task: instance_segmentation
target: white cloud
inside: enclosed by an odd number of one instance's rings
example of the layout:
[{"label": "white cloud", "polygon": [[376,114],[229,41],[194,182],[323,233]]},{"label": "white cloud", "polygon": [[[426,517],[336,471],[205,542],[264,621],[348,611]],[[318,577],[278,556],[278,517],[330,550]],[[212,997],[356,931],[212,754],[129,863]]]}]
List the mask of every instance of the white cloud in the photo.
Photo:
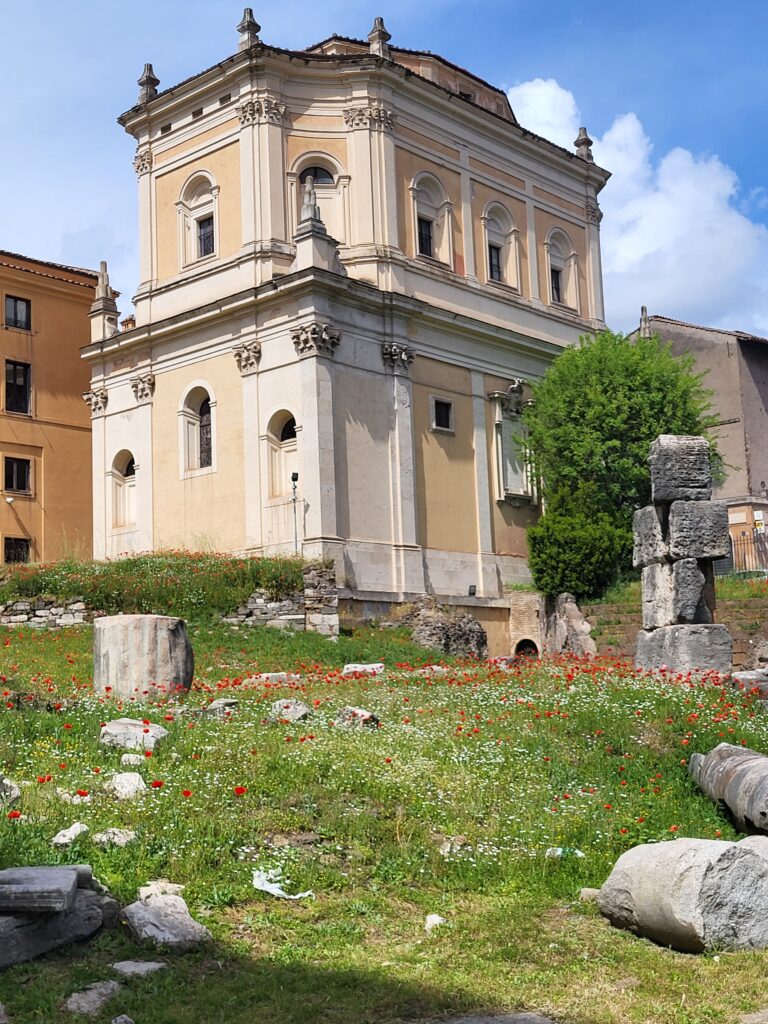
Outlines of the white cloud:
[{"label": "white cloud", "polygon": [[[740,198],[738,177],[718,156],[696,155],[683,148],[674,148],[655,161],[652,144],[635,113],[620,114],[601,138],[596,138],[593,150],[597,162],[611,171],[613,176],[599,198],[604,214],[601,230],[607,323],[626,331],[637,324],[640,304],[647,304],[649,311],[706,325],[743,329],[768,335],[768,229],[748,216],[749,209],[760,209],[762,193]],[[570,149],[582,119],[573,94],[553,80],[534,79],[509,90],[510,103],[523,126]]]}]

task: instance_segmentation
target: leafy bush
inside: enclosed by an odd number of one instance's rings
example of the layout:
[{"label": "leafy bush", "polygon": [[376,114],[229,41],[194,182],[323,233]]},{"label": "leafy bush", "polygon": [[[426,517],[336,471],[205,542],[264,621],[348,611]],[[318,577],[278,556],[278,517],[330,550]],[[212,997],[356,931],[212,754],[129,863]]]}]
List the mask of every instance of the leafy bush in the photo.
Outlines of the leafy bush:
[{"label": "leafy bush", "polygon": [[302,589],[302,561],[292,557],[262,558],[242,558],[219,554],[166,551],[103,562],[68,559],[48,564],[15,566],[9,569],[0,585],[0,604],[19,598],[31,598],[51,595],[62,600],[81,598],[90,606],[109,613],[144,613],[171,614],[189,618],[228,612],[237,607],[255,590],[263,590],[276,599]]}]

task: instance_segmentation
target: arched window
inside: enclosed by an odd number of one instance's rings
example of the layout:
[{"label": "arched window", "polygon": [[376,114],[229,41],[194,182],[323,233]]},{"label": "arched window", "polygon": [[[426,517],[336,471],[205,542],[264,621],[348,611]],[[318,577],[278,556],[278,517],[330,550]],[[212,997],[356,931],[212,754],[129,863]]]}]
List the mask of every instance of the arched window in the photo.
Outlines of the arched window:
[{"label": "arched window", "polygon": [[113,483],[113,513],[112,518],[114,527],[129,527],[136,524],[136,470],[135,459],[131,452],[124,450],[116,455],[113,461],[111,474]]},{"label": "arched window", "polygon": [[292,475],[298,472],[298,450],[297,427],[295,418],[289,411],[281,410],[271,417],[267,431],[267,440],[269,448],[269,498],[288,497],[292,495]]},{"label": "arched window", "polygon": [[177,205],[179,228],[179,240],[180,262],[182,269],[205,259],[215,258],[218,251],[218,202],[219,188],[212,177],[206,172],[198,172],[185,184]]},{"label": "arched window", "polygon": [[328,155],[321,152],[305,153],[296,161],[288,174],[289,186],[292,195],[290,232],[294,234],[300,218],[304,189],[308,179],[312,178],[315,191],[315,198],[321,217],[328,233],[342,245],[347,244],[350,235],[349,178],[338,163]]},{"label": "arched window", "polygon": [[452,205],[441,183],[433,175],[425,173],[414,178],[410,188],[412,204],[413,227],[415,243],[415,255],[436,260],[453,267]]},{"label": "arched window", "polygon": [[557,228],[552,230],[544,244],[547,255],[547,273],[550,304],[565,306],[578,312],[579,305],[578,284],[578,257],[569,238],[562,229]]},{"label": "arched window", "polygon": [[513,288],[520,289],[520,279],[518,233],[511,216],[504,206],[498,203],[488,204],[482,218],[485,243],[486,261],[486,281],[501,283]]},{"label": "arched window", "polygon": [[318,165],[315,165],[304,168],[299,175],[299,181],[301,185],[305,184],[308,178],[312,177],[315,185],[331,185],[335,184],[335,179],[333,174],[325,167]]},{"label": "arched window", "polygon": [[179,411],[180,422],[181,470],[183,476],[205,470],[211,471],[215,469],[215,403],[207,386],[203,384],[195,384],[187,392],[182,401]]}]

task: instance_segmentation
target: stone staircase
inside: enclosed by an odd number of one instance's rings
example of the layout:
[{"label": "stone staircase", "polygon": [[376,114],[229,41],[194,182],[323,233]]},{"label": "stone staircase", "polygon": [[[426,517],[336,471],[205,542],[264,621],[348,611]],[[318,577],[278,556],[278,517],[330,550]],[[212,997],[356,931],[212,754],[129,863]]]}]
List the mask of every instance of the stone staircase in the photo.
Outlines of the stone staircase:
[{"label": "stone staircase", "polygon": [[[587,603],[580,607],[592,628],[592,635],[596,642],[599,654],[608,655],[623,659],[633,659],[637,634],[642,626],[639,594],[635,603]],[[727,626],[733,638],[734,648],[734,668],[741,668],[747,663],[751,647],[758,636],[768,637],[768,599],[763,597],[732,600],[717,600],[716,620]]]}]

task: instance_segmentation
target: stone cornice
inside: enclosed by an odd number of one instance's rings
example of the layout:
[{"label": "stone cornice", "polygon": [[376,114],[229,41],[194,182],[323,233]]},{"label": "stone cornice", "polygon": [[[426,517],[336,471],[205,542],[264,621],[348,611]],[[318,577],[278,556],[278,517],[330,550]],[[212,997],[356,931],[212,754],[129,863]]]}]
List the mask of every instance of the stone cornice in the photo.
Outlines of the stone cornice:
[{"label": "stone cornice", "polygon": [[241,126],[246,127],[257,124],[266,123],[281,125],[288,123],[288,108],[285,104],[268,95],[257,99],[247,100],[237,108]]},{"label": "stone cornice", "polygon": [[150,372],[137,375],[130,379],[130,384],[134,394],[135,400],[139,403],[145,403],[151,401],[155,387],[155,376]]},{"label": "stone cornice", "polygon": [[92,417],[104,414],[108,403],[108,393],[106,389],[102,387],[83,393],[83,399],[88,404]]},{"label": "stone cornice", "polygon": [[396,373],[408,373],[415,356],[413,349],[408,346],[395,342],[384,342],[381,349],[383,361],[386,367],[390,368]]},{"label": "stone cornice", "polygon": [[316,356],[325,356],[332,357],[341,340],[341,332],[331,324],[314,321],[307,324],[300,325],[291,329],[291,337],[299,357]]},{"label": "stone cornice", "polygon": [[349,129],[376,129],[382,131],[392,131],[395,123],[395,113],[383,107],[372,105],[365,106],[347,108],[343,111],[345,123]]},{"label": "stone cornice", "polygon": [[244,376],[258,370],[259,364],[261,357],[261,344],[256,340],[237,344],[233,348],[233,353],[239,372]]}]

